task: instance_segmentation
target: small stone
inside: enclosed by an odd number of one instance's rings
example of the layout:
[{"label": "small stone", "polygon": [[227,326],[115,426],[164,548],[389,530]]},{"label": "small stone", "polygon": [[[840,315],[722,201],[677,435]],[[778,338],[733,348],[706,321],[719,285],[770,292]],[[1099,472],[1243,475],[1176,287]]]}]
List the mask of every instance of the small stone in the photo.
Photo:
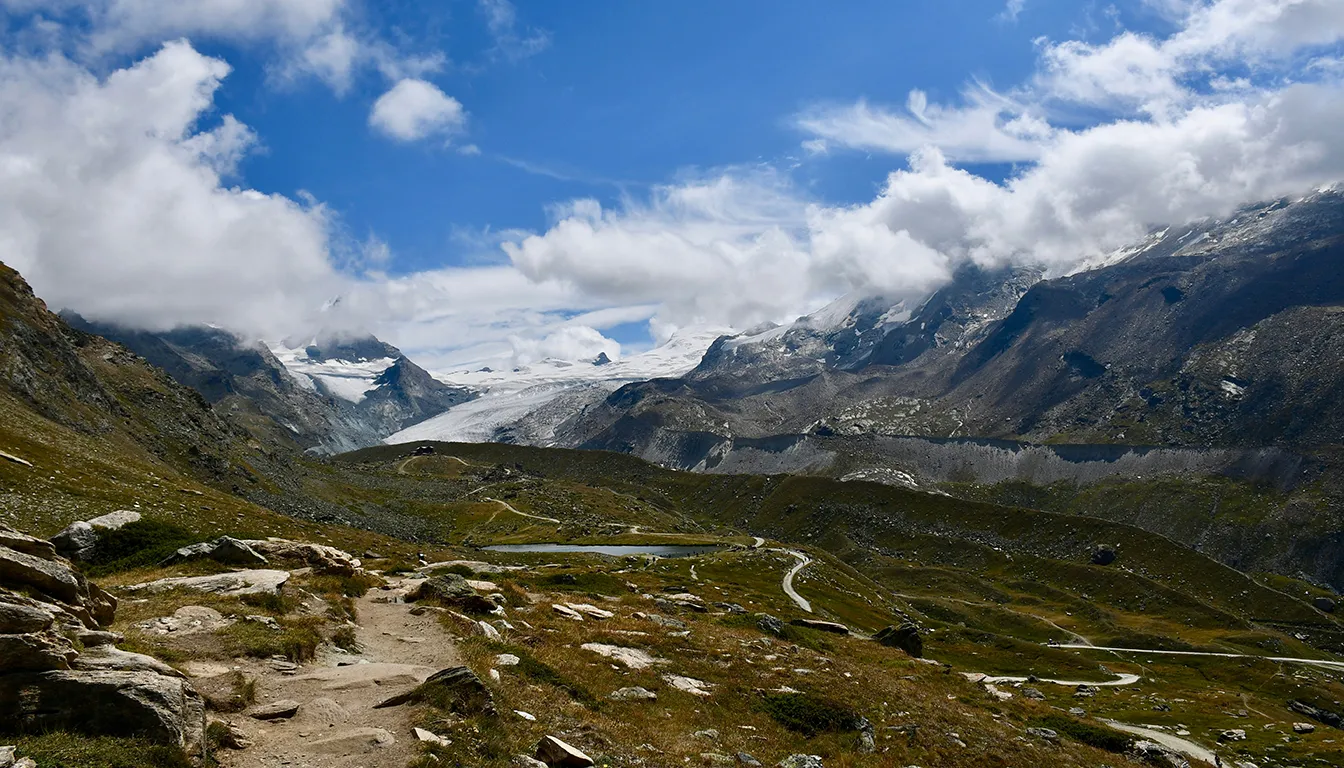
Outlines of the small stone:
[{"label": "small stone", "polygon": [[252,746],[253,742],[241,728],[234,724],[220,721],[216,721],[221,727],[219,737],[219,744],[226,748],[236,750],[243,750]]},{"label": "small stone", "polygon": [[743,752],[737,752],[735,756],[736,759],[739,764],[749,766],[763,766],[760,762],[750,754]]},{"label": "small stone", "polygon": [[528,756],[522,755],[518,755],[513,758],[510,763],[510,768],[549,768],[545,763]]},{"label": "small stone", "polygon": [[825,768],[821,756],[811,755],[794,754],[782,760],[777,764],[776,768]]},{"label": "small stone", "polygon": [[1221,732],[1218,737],[1218,742],[1225,742],[1244,741],[1248,737],[1244,729],[1229,729]]},{"label": "small stone", "polygon": [[551,768],[587,768],[594,765],[594,760],[581,751],[565,742],[553,736],[547,735],[537,744],[535,757]]},{"label": "small stone", "polygon": [[1027,733],[1050,742],[1057,742],[1059,737],[1057,732],[1051,729],[1045,728],[1034,727],[1025,729]]},{"label": "small stone", "polygon": [[483,634],[487,639],[497,641],[502,640],[502,635],[495,627],[484,620],[477,622]]},{"label": "small stone", "polygon": [[413,734],[418,741],[441,746],[447,746],[451,744],[451,741],[447,739],[422,728],[416,727],[413,730]]},{"label": "small stone", "polygon": [[608,696],[609,699],[617,701],[651,701],[657,699],[657,694],[642,687],[635,686],[622,688],[612,692]]},{"label": "small stone", "polygon": [[696,738],[700,738],[710,740],[718,740],[720,736],[719,730],[714,729],[707,729],[698,731],[693,734]]},{"label": "small stone", "polygon": [[0,746],[0,768],[10,768],[14,763],[16,759],[16,746]]},{"label": "small stone", "polygon": [[299,702],[292,700],[287,699],[261,705],[254,709],[249,715],[255,719],[263,720],[286,719],[293,717],[297,712],[300,706]]},{"label": "small stone", "polygon": [[1035,700],[1045,700],[1046,696],[1038,689],[1031,687],[1024,687],[1021,691],[1024,698]]},{"label": "small stone", "polygon": [[518,656],[511,654],[501,654],[496,657],[495,662],[497,666],[503,667],[516,666],[520,664],[521,660]]},{"label": "small stone", "polygon": [[562,617],[577,621],[583,621],[584,619],[580,613],[570,608],[566,605],[558,604],[553,604],[552,609]]},{"label": "small stone", "polygon": [[734,758],[729,756],[715,753],[700,753],[700,759],[702,764],[716,768],[731,768],[739,763]]},{"label": "small stone", "polygon": [[514,714],[525,721],[534,722],[537,720],[536,716],[529,713],[525,711],[519,710],[514,710]]}]

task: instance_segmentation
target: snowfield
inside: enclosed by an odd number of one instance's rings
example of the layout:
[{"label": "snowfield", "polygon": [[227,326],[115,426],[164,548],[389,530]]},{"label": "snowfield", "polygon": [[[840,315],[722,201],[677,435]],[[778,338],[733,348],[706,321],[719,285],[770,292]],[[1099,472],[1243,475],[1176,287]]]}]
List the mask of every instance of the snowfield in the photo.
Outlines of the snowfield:
[{"label": "snowfield", "polygon": [[509,441],[542,446],[553,445],[555,429],[577,411],[602,399],[625,384],[657,378],[679,377],[695,367],[716,338],[734,333],[724,327],[694,327],[679,331],[659,347],[600,366],[587,362],[545,360],[509,370],[434,372],[435,378],[449,384],[468,387],[480,393],[479,397],[384,439],[389,444],[428,440],[455,442],[490,442],[506,436]]},{"label": "snowfield", "polygon": [[323,391],[335,397],[357,404],[363,400],[369,391],[375,388],[374,381],[396,361],[390,357],[357,362],[338,360],[317,361],[309,358],[305,348],[288,348],[281,344],[267,343],[269,349],[301,386],[318,391]]}]

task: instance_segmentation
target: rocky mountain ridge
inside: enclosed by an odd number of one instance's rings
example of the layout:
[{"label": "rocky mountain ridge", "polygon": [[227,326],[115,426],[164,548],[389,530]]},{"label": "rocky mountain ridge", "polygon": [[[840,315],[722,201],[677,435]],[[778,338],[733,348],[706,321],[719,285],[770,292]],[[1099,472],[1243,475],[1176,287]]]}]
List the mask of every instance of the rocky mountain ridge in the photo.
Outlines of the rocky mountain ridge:
[{"label": "rocky mountain ridge", "polygon": [[[247,341],[224,329],[192,326],[163,332],[144,331],[117,325],[89,321],[67,311],[61,316],[73,327],[117,342],[164,370],[178,382],[197,391],[219,411],[266,440],[286,443],[321,454],[331,454],[379,443],[382,438],[438,414],[473,397],[469,390],[440,383],[391,345],[371,337],[331,336],[301,346],[302,353],[284,361],[265,343]],[[355,391],[344,385],[353,382]]]}]

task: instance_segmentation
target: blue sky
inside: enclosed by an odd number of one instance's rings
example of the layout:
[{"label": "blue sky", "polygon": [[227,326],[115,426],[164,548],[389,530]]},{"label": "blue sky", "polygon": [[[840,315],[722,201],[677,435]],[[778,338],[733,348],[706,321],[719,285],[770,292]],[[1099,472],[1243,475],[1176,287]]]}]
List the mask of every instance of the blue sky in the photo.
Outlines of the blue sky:
[{"label": "blue sky", "polygon": [[[467,157],[438,142],[396,143],[379,138],[367,125],[367,109],[385,85],[375,76],[364,76],[352,92],[340,96],[315,80],[285,89],[266,88],[266,65],[234,47],[211,48],[236,67],[217,99],[217,106],[256,129],[267,149],[242,163],[241,176],[257,188],[292,195],[302,188],[331,205],[356,233],[375,233],[393,247],[392,271],[407,272],[499,254],[494,248],[486,254],[459,235],[494,229],[543,229],[548,204],[586,195],[614,203],[624,194],[641,195],[688,169],[758,163],[793,164],[806,136],[789,122],[795,112],[814,103],[869,101],[902,103],[911,88],[924,88],[932,98],[955,97],[969,76],[1010,85],[1027,78],[1035,66],[1034,38],[1057,37],[1097,21],[1098,13],[1070,1],[1038,0],[1009,21],[999,0],[894,2],[590,3],[519,2],[519,25],[548,36],[547,48],[517,62],[491,55],[496,44],[475,4],[462,0],[399,13],[381,23],[430,47],[441,46],[453,63],[429,79],[463,103],[469,114],[467,131],[454,142],[475,144],[482,154]],[[867,201],[892,167],[892,159],[864,154],[803,163],[796,178],[819,198],[845,202]]]},{"label": "blue sky", "polygon": [[687,329],[740,329],[794,318],[846,295],[878,295],[913,306],[968,262],[987,268],[1030,262],[1058,274],[1106,256],[1157,226],[1228,213],[1238,205],[1344,179],[1344,4],[1336,0],[960,0],[893,2],[510,2],[506,0],[0,0],[0,251],[53,306],[150,329],[209,322],[268,340],[334,330],[377,333],[436,367],[627,354]]}]

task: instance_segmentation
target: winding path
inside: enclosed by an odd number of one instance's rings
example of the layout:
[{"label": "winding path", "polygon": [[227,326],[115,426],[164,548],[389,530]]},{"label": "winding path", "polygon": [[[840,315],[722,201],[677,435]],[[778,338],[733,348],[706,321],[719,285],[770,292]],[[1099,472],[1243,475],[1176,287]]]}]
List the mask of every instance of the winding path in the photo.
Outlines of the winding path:
[{"label": "winding path", "polygon": [[1104,723],[1111,727],[1124,732],[1140,736],[1187,756],[1204,762],[1213,765],[1217,764],[1215,753],[1193,742],[1162,731],[1131,725],[1108,719],[1099,719]]},{"label": "winding path", "polygon": [[[1141,676],[1127,673],[1118,675],[1116,679],[1102,682],[1062,680],[1042,678],[1035,678],[1036,682],[1053,684],[1068,687],[1088,686],[1095,687],[1117,687],[1131,685],[1139,681]],[[979,681],[990,684],[1009,683],[1022,683],[1029,682],[1028,677],[1016,676],[986,676]],[[975,673],[967,673],[968,678]]]},{"label": "winding path", "polygon": [[562,521],[558,519],[521,512],[508,503],[501,500],[489,497],[483,497],[483,500],[495,503],[500,505],[510,512],[523,517],[553,523],[561,526]]},{"label": "winding path", "polygon": [[793,586],[794,579],[805,567],[811,563],[812,559],[800,552],[792,550],[776,550],[784,552],[794,557],[799,561],[784,576],[782,582],[783,591],[803,610],[809,613],[813,612],[810,602],[797,593]]},{"label": "winding path", "polygon": [[1294,663],[1320,667],[1337,671],[1344,671],[1344,661],[1337,661],[1291,657],[1273,657],[1231,653],[1143,649],[1099,646],[1076,644],[1060,644],[1051,647],[1067,649],[1090,650],[1097,650],[1120,653],[1208,657],[1258,659],[1281,663]]}]

